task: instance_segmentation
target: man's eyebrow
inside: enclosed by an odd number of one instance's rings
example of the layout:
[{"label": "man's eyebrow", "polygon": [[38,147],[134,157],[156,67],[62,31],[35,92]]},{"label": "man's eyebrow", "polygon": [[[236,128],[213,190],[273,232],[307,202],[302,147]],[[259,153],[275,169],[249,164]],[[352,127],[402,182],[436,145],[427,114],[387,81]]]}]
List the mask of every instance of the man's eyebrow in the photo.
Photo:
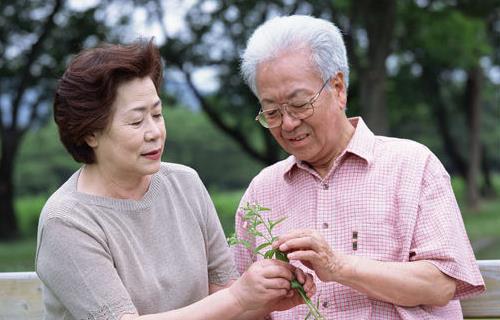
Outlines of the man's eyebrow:
[{"label": "man's eyebrow", "polygon": [[[293,91],[289,94],[286,96],[287,100],[293,99],[293,98],[297,96],[301,93],[303,92],[307,92],[308,90],[304,88],[300,88]],[[260,102],[263,103],[274,103],[274,101],[270,99],[264,99]]]}]

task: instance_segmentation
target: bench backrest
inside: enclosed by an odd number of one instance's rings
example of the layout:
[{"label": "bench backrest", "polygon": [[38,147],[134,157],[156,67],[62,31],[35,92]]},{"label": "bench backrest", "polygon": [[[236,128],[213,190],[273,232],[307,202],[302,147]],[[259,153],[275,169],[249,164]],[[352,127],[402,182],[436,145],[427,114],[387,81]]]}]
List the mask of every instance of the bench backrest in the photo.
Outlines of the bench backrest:
[{"label": "bench backrest", "polygon": [[42,319],[43,312],[42,297],[42,285],[35,272],[14,272],[12,273],[0,273],[0,320],[37,320]]},{"label": "bench backrest", "polygon": [[482,295],[469,299],[461,301],[463,312],[465,318],[497,317],[500,318],[500,260],[478,260],[478,264],[487,289],[486,293]]},{"label": "bench backrest", "polygon": [[[0,320],[37,320],[42,319],[43,312],[41,283],[37,276],[34,272],[15,272],[13,273],[0,273]],[[464,317],[467,318],[496,317],[500,318],[500,260],[479,260],[478,264],[487,287],[487,292],[483,295],[466,300],[461,301]]]}]

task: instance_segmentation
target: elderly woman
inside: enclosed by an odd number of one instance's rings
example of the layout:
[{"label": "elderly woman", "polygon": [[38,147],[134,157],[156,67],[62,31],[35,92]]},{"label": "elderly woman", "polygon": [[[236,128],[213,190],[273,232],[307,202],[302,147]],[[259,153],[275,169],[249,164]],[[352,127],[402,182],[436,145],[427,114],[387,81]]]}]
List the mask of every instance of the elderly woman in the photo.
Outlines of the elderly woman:
[{"label": "elderly woman", "polygon": [[161,162],[166,133],[159,94],[162,77],[162,64],[158,50],[151,41],[139,41],[128,46],[110,45],[84,51],[74,58],[59,82],[54,101],[54,116],[62,143],[75,160],[84,164],[48,200],[41,213],[38,234],[36,270],[42,282],[47,319],[137,319],[178,319],[260,319],[273,310],[284,310],[301,303],[301,298],[290,289],[289,279],[297,277],[311,296],[316,289],[310,276],[280,261],[267,261],[256,263],[239,278],[213,205],[206,190],[195,171],[182,165]]}]

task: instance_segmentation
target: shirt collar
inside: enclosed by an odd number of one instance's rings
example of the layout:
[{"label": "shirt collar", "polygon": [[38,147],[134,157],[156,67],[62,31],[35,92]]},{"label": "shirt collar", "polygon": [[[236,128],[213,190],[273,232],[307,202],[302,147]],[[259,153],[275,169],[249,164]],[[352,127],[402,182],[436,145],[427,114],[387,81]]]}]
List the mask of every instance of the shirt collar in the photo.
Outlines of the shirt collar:
[{"label": "shirt collar", "polygon": [[358,156],[366,161],[368,165],[372,163],[374,156],[375,136],[371,130],[367,126],[361,117],[354,117],[348,119],[355,128],[355,131],[345,151]]},{"label": "shirt collar", "polygon": [[[375,135],[373,133],[367,126],[361,117],[354,117],[348,119],[355,128],[355,131],[344,152],[340,153],[342,158],[348,153],[353,154],[365,160],[368,165],[372,163],[374,156]],[[305,169],[306,164],[296,159],[295,156],[290,156],[285,161],[284,176],[290,178],[294,170],[300,168]]]}]

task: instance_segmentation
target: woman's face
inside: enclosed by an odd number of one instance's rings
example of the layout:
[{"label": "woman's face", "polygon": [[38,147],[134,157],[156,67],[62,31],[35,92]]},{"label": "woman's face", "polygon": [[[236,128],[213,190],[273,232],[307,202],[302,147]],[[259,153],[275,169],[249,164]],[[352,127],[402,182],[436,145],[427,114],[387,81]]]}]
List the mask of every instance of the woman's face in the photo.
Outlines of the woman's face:
[{"label": "woman's face", "polygon": [[160,163],[166,137],[166,131],[162,111],[161,101],[150,77],[133,79],[120,85],[117,90],[117,95],[113,104],[113,115],[107,128],[100,132],[95,133],[87,139],[87,143],[93,148],[96,156],[96,164],[109,173],[118,174],[122,177],[129,177],[134,178],[152,174],[158,171],[160,167]]}]

